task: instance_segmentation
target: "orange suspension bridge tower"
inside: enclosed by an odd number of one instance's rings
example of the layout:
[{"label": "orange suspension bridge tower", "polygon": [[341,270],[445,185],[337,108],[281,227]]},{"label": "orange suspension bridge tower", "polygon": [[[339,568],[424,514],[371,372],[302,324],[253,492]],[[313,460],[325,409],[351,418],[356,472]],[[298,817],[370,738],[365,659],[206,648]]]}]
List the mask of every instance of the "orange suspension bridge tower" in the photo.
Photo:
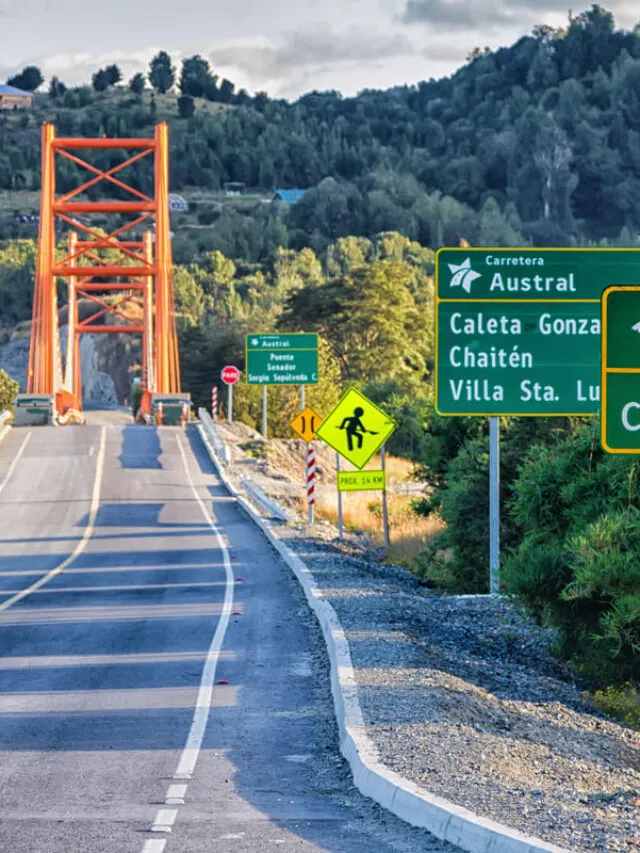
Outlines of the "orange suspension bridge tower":
[{"label": "orange suspension bridge tower", "polygon": [[[173,287],[168,194],[168,136],[166,123],[156,126],[154,138],[56,138],[54,125],[46,123],[42,129],[42,191],[27,393],[53,398],[58,416],[72,409],[82,410],[82,392],[79,339],[81,334],[130,333],[142,336],[143,412],[150,415],[152,395],[178,395],[181,389]],[[126,168],[146,158],[153,161],[154,189],[152,196],[138,190],[117,176]],[[61,157],[90,173],[89,179],[61,195],[56,192],[56,167]],[[64,370],[60,344],[58,302],[58,281],[68,282],[68,337]],[[100,168],[85,159],[88,151],[111,151],[109,169]],[[56,234],[58,222],[70,227],[66,249],[60,257]],[[78,300],[94,303],[94,313],[80,317]],[[97,218],[111,223],[109,233],[93,224]],[[99,196],[94,188],[101,183]]]}]

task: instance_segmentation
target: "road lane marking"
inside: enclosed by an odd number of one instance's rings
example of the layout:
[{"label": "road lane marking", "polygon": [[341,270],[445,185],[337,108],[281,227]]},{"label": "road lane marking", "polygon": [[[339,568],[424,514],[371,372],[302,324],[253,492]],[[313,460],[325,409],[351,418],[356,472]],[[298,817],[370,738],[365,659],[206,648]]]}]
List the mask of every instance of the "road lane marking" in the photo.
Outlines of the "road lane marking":
[{"label": "road lane marking", "polygon": [[145,841],[143,848],[142,853],[163,853],[166,845],[166,839],[152,839]]},{"label": "road lane marking", "polygon": [[[54,577],[59,574],[75,560],[85,549],[93,532],[100,503],[100,495],[104,466],[106,446],[106,432],[104,427],[101,427],[100,447],[97,459],[96,470],[88,522],[82,538],[75,548],[71,555],[55,568],[50,571],[29,587],[0,604],[0,612],[5,611],[13,605],[37,590]],[[31,434],[29,432],[21,449],[23,449]],[[11,472],[11,468],[1,487],[0,492]],[[15,457],[14,464],[19,457]]]},{"label": "road lane marking", "polygon": [[[190,471],[187,457],[180,436],[176,437],[182,459],[187,481],[207,523],[215,536],[219,548],[222,554],[225,571],[225,596],[217,625],[204,663],[191,726],[186,742],[173,778],[177,780],[187,780],[192,778],[199,755],[210,714],[217,665],[221,656],[221,651],[233,606],[234,577],[229,553],[224,540],[204,502],[198,493]],[[177,816],[176,810],[158,810],[151,832],[170,833]],[[184,805],[188,784],[170,784],[165,799],[165,805]],[[165,841],[161,846],[152,846],[154,842],[146,841],[141,853],[163,853]]]},{"label": "road lane marking", "polygon": [[185,801],[185,797],[188,785],[184,784],[174,784],[169,786],[166,797],[165,802],[166,805],[182,805]]},{"label": "road lane marking", "polygon": [[31,437],[32,433],[30,431],[26,436],[14,459],[9,468],[5,477],[0,485],[0,494],[1,494],[11,477]]},{"label": "road lane marking", "polygon": [[207,522],[212,529],[223,557],[226,579],[225,597],[216,629],[204,665],[191,728],[173,779],[190,779],[193,774],[204,736],[210,712],[216,669],[233,605],[234,577],[229,553],[222,536],[219,531],[197,490],[191,474],[182,441],[178,435],[176,438],[182,458],[187,480]]},{"label": "road lane marking", "polygon": [[160,809],[157,813],[151,828],[151,832],[167,833],[171,832],[177,816],[177,809]]}]

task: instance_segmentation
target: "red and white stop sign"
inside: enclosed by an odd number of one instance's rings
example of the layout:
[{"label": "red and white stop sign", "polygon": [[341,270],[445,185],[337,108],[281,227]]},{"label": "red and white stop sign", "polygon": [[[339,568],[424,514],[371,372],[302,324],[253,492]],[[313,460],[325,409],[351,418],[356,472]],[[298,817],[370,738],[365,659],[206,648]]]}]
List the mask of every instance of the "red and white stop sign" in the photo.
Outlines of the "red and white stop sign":
[{"label": "red and white stop sign", "polygon": [[234,366],[228,365],[222,369],[221,374],[221,378],[224,383],[228,385],[232,385],[236,384],[239,380],[240,376],[240,372],[238,368]]}]

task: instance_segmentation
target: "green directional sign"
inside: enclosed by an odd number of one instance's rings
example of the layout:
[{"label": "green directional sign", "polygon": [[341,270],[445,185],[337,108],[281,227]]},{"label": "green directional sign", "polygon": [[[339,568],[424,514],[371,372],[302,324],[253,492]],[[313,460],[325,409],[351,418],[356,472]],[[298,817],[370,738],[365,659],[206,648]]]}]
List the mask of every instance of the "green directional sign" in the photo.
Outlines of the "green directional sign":
[{"label": "green directional sign", "polygon": [[318,338],[316,334],[302,334],[272,335],[251,334],[246,336],[246,376],[248,384],[259,385],[295,385],[318,384]]},{"label": "green directional sign", "polygon": [[601,428],[602,444],[605,450],[611,453],[640,453],[640,286],[612,286],[605,290],[602,297],[602,405]]},{"label": "green directional sign", "polygon": [[631,284],[640,280],[640,253],[633,249],[439,249],[436,260],[436,409],[442,415],[532,415],[543,416],[588,415],[600,410],[600,295],[612,282]]}]

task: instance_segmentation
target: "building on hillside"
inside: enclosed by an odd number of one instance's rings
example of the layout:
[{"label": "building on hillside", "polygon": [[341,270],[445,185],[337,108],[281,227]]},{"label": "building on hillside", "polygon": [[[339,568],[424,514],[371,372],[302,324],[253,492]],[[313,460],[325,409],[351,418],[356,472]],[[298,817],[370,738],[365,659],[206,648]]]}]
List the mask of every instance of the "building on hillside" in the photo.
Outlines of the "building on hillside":
[{"label": "building on hillside", "polygon": [[306,189],[276,189],[275,193],[271,201],[281,201],[289,205],[293,205],[298,203],[303,198],[306,193]]},{"label": "building on hillside", "polygon": [[0,84],[0,110],[5,111],[20,109],[30,109],[33,104],[33,93],[25,91],[9,85],[4,84]]},{"label": "building on hillside", "polygon": [[168,198],[169,207],[170,211],[175,212],[188,212],[188,204],[186,200],[180,195],[173,193],[169,193]]},{"label": "building on hillside", "polygon": [[225,182],[224,185],[225,193],[227,197],[240,196],[245,186],[245,182]]}]

